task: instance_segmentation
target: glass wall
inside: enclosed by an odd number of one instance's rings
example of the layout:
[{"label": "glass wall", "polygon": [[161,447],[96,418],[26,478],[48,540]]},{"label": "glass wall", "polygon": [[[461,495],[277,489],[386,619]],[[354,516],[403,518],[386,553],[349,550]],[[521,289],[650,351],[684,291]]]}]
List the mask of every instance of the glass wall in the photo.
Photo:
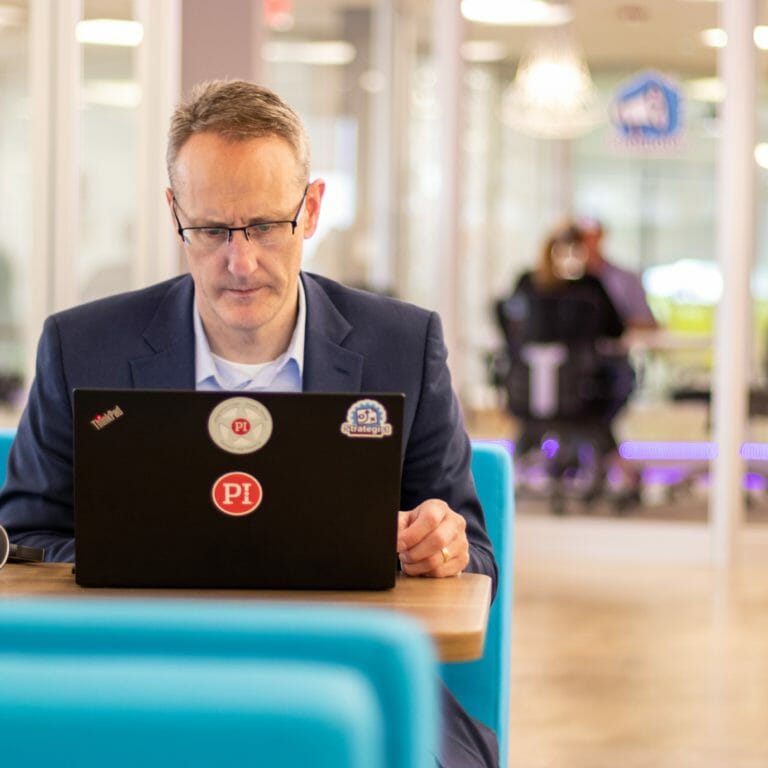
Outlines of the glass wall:
[{"label": "glass wall", "polygon": [[178,6],[173,3],[153,4],[139,0],[17,0],[0,4],[0,274],[0,425],[15,424],[24,402],[33,367],[37,341],[45,317],[56,310],[140,285],[143,276],[168,277],[177,270],[176,249],[165,210],[160,228],[158,209],[165,183],[163,161],[168,109],[177,97]]},{"label": "glass wall", "polygon": [[[520,466],[520,511],[566,511],[578,514],[635,514],[641,517],[705,518],[709,469],[706,445],[710,439],[709,393],[711,388],[713,323],[719,287],[715,248],[716,199],[715,168],[717,145],[716,103],[695,93],[695,85],[716,76],[716,52],[701,43],[700,32],[716,25],[716,7],[675,2],[622,16],[619,11],[598,17],[590,3],[574,3],[574,17],[565,25],[507,28],[474,23],[467,27],[468,39],[483,42],[479,56],[491,51],[497,60],[469,63],[468,99],[476,104],[480,93],[495,92],[487,110],[501,130],[485,132],[484,149],[466,163],[468,180],[494,173],[499,207],[489,206],[498,237],[489,241],[495,277],[475,288],[469,326],[486,330],[473,339],[472,348],[481,356],[484,339],[497,332],[487,310],[493,299],[506,294],[519,274],[535,267],[546,232],[565,217],[597,217],[604,227],[603,250],[612,262],[640,274],[661,330],[630,342],[629,354],[638,378],[629,403],[612,425],[620,449],[632,445],[624,461],[610,460],[608,493],[594,498],[592,480],[580,458],[556,481],[548,474],[559,460],[539,453],[531,465]],[[644,104],[620,102],[634,78],[658,78],[671,84],[681,101],[681,129],[674,135],[643,142],[638,133],[630,142],[618,131],[618,104],[642,125]],[[502,428],[515,434],[524,418],[514,418]],[[482,261],[478,255],[466,264],[470,271]],[[467,241],[481,239],[480,225]],[[558,72],[557,78],[544,78],[547,71]],[[565,495],[553,505],[551,494]],[[479,357],[474,370],[480,375]]]},{"label": "glass wall", "polygon": [[304,2],[294,4],[290,22],[279,16],[270,27],[263,49],[265,81],[292,105],[305,121],[312,147],[312,176],[327,181],[319,230],[305,245],[305,267],[354,285],[367,286],[370,243],[366,181],[370,152],[370,93],[377,88],[376,75],[370,72],[372,8],[331,3],[318,5]]},{"label": "glass wall", "polygon": [[[704,2],[675,2],[608,9],[588,0],[568,4],[572,18],[553,25],[496,25],[466,21],[461,55],[459,304],[442,304],[440,273],[446,269],[445,253],[440,253],[444,170],[437,139],[444,130],[435,37],[439,4],[331,1],[319,4],[295,0],[287,17],[267,20],[267,80],[307,117],[315,146],[315,171],[330,181],[325,231],[306,262],[308,267],[357,284],[382,285],[371,278],[385,260],[392,290],[405,299],[455,314],[460,328],[461,371],[457,381],[470,427],[477,436],[513,437],[520,424],[504,410],[504,389],[494,386],[492,360],[503,341],[493,311],[494,302],[508,293],[519,275],[534,266],[547,231],[565,216],[594,216],[604,224],[604,250],[613,262],[640,275],[660,329],[655,335],[635,336],[628,351],[638,378],[631,399],[613,426],[618,443],[636,443],[659,459],[627,459],[631,467],[646,480],[646,494],[636,511],[646,516],[676,517],[675,502],[684,496],[688,516],[705,519],[711,436],[710,398],[715,314],[722,286],[716,251],[718,108],[723,93],[717,82],[717,33],[718,5]],[[549,97],[546,83],[527,95],[517,87],[516,76],[536,58],[562,57],[569,51],[588,78],[580,112],[561,113],[559,132],[533,120],[525,100]],[[678,97],[680,129],[656,142],[626,141],[618,126],[617,106],[635,77],[659,77]],[[759,217],[759,253],[754,283],[753,379],[756,387],[764,383],[766,306],[762,262],[766,228]],[[393,190],[389,199],[370,192],[382,135],[391,138],[389,168],[373,182]],[[384,97],[395,118],[383,135],[377,109]],[[392,222],[387,242],[390,254],[382,254],[382,234],[374,225],[380,217]],[[744,437],[758,440],[761,414],[754,413]],[[341,42],[333,64],[303,57],[325,55]],[[383,37],[397,64],[379,54]],[[578,82],[560,79],[574,90]],[[766,181],[759,178],[761,201]]]},{"label": "glass wall", "polygon": [[138,129],[137,111],[141,101],[141,90],[136,74],[136,52],[144,31],[134,17],[132,0],[117,0],[109,5],[109,27],[87,26],[103,23],[105,9],[102,0],[85,0],[83,8],[83,22],[80,26],[82,61],[81,91],[80,184],[80,239],[77,264],[77,301],[87,301],[120,291],[131,282],[132,260],[136,245],[138,169],[137,143]]},{"label": "glass wall", "polygon": [[0,187],[0,411],[16,406],[21,397],[22,379],[25,361],[24,335],[25,297],[29,288],[30,232],[33,221],[31,199],[29,87],[27,66],[29,9],[26,2],[0,6],[0,116]]}]

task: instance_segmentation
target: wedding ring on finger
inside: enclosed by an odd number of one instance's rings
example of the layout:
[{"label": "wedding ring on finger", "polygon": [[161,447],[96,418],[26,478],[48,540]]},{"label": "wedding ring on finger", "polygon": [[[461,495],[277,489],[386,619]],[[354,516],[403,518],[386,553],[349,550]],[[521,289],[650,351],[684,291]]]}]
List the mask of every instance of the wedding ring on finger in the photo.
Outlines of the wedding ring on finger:
[{"label": "wedding ring on finger", "polygon": [[441,552],[442,557],[443,561],[443,564],[447,563],[451,558],[451,556],[447,547],[442,547]]}]

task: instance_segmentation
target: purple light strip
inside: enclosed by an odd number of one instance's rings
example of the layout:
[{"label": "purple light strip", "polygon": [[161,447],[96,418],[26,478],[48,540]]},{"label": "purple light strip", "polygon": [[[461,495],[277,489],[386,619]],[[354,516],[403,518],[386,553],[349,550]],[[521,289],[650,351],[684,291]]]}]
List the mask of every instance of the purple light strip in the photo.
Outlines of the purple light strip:
[{"label": "purple light strip", "polygon": [[768,443],[744,443],[740,450],[740,456],[745,459],[759,461],[768,461]]},{"label": "purple light strip", "polygon": [[[717,455],[717,448],[714,442],[700,441],[624,441],[619,446],[619,453],[622,458],[630,460],[713,460]],[[742,445],[739,452],[741,457],[746,460],[759,461],[768,461],[768,443],[747,442]],[[477,442],[502,445],[512,456],[516,450],[513,441],[502,439],[484,439]]]},{"label": "purple light strip", "polygon": [[[686,460],[690,461],[701,460],[707,461],[716,458],[718,451],[714,442],[696,441],[625,441],[620,444],[619,453],[621,457],[630,460]],[[742,445],[739,452],[742,459],[756,461],[768,461],[768,443],[759,443],[747,442]]]},{"label": "purple light strip", "polygon": [[711,460],[717,456],[717,447],[713,442],[695,441],[688,442],[680,441],[625,441],[620,444],[619,453],[622,458],[633,460]]}]

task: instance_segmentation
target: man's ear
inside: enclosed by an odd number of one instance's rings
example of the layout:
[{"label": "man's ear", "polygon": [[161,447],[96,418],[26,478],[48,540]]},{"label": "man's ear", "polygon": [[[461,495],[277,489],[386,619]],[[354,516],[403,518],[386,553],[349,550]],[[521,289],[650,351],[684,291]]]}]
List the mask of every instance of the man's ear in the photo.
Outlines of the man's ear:
[{"label": "man's ear", "polygon": [[318,225],[322,200],[325,189],[325,182],[321,179],[317,179],[310,184],[307,193],[305,204],[304,238],[307,239],[315,233]]},{"label": "man's ear", "polygon": [[177,232],[179,224],[177,222],[173,209],[174,195],[173,190],[168,186],[165,191],[165,195],[168,206],[171,221],[174,232]]}]

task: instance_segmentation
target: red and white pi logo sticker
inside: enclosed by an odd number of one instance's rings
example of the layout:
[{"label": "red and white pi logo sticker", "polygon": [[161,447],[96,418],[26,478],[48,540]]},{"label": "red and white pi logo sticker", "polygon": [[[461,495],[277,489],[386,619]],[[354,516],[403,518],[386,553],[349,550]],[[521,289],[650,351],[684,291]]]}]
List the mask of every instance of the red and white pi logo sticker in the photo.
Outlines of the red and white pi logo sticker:
[{"label": "red and white pi logo sticker", "polygon": [[211,496],[216,507],[223,513],[233,516],[243,516],[251,513],[260,505],[263,495],[261,484],[252,475],[242,472],[229,472],[218,478],[212,487]]},{"label": "red and white pi logo sticker", "polygon": [[244,435],[251,431],[251,427],[250,422],[245,418],[237,418],[232,422],[231,427],[232,431],[237,435]]}]

